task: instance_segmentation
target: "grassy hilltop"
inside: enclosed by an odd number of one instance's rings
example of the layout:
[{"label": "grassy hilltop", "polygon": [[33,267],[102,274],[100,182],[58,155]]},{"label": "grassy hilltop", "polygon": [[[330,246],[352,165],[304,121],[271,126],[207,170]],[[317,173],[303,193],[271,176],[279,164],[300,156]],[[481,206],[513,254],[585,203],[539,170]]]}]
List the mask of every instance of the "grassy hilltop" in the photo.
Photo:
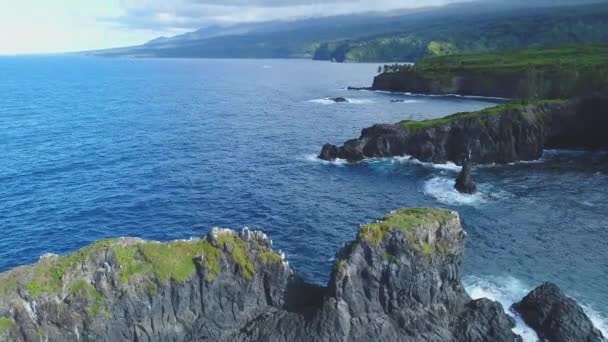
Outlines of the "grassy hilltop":
[{"label": "grassy hilltop", "polygon": [[467,95],[495,96],[525,99],[552,99],[569,98],[598,90],[608,86],[608,46],[574,46],[569,47],[542,49],[532,49],[476,54],[466,54],[428,58],[415,65],[389,65],[384,67],[384,73],[378,76],[373,84],[376,89],[422,93],[454,93]]}]

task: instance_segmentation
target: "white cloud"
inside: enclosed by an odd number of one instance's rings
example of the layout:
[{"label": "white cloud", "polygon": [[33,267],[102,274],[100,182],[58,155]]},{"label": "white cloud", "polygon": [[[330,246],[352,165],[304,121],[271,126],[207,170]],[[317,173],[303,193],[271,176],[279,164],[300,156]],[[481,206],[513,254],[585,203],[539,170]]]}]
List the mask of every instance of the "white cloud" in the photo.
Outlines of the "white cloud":
[{"label": "white cloud", "polygon": [[226,24],[246,22],[255,22],[275,20],[290,20],[300,18],[329,16],[376,11],[380,11],[441,5],[448,3],[467,0],[428,0],[423,2],[414,0],[294,0],[288,2],[284,0],[210,0],[206,1],[198,0],[176,0],[172,1],[152,0],[123,0],[121,4],[124,10],[123,15],[110,19],[118,24],[127,28],[132,28],[156,30],[183,30],[194,29],[213,24]]}]

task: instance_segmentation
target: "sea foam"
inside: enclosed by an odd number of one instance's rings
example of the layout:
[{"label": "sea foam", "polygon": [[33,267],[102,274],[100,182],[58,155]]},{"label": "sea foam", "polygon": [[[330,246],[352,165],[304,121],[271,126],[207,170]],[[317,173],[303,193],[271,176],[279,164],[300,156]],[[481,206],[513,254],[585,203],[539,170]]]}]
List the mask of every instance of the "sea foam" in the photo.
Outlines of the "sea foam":
[{"label": "sea foam", "polygon": [[[522,300],[533,288],[518,279],[511,277],[499,277],[483,278],[470,276],[464,279],[465,288],[469,294],[473,299],[486,298],[499,302],[508,314],[516,319],[516,326],[513,331],[523,337],[524,342],[534,342],[538,341],[537,335],[531,328],[527,326],[519,316],[510,309],[513,304]],[[604,336],[608,336],[608,318],[604,317],[590,306],[578,301],[581,306],[596,328],[600,330]]]}]

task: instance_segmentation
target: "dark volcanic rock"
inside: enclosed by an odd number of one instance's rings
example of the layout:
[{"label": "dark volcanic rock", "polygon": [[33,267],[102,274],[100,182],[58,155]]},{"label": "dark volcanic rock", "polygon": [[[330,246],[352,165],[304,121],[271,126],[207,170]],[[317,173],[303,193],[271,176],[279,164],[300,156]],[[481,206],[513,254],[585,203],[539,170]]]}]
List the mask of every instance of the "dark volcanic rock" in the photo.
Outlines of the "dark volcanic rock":
[{"label": "dark volcanic rock", "polygon": [[471,301],[460,281],[460,269],[465,235],[457,213],[432,209],[403,209],[384,218],[384,223],[365,225],[355,239],[340,251],[327,287],[312,286],[301,280],[281,257],[272,251],[271,242],[262,233],[245,230],[240,233],[216,228],[203,240],[179,241],[164,244],[133,239],[103,241],[66,257],[48,256],[35,265],[16,269],[0,275],[0,341],[213,341],[483,341],[519,341],[511,330],[513,323],[498,304],[487,300]]},{"label": "dark volcanic rock", "polygon": [[586,342],[600,342],[605,341],[600,331],[594,328],[592,323],[579,305],[572,299],[564,295],[556,285],[550,283],[546,283],[534,290],[521,301],[513,306],[516,311],[520,314],[525,322],[536,331],[541,340],[546,340],[550,342],[565,342],[569,341]]},{"label": "dark volcanic rock", "polygon": [[472,168],[470,160],[467,156],[466,158],[463,158],[462,167],[462,171],[458,175],[456,179],[455,187],[460,193],[469,194],[473,194],[477,192],[477,185],[473,180],[471,174],[471,168]]},{"label": "dark volcanic rock", "polygon": [[[470,302],[465,306],[465,310],[460,316],[455,325],[455,340],[460,341],[512,341],[512,335],[507,333],[515,324],[514,319],[504,314],[504,309],[501,304],[484,298]],[[518,336],[517,340],[522,341]]]},{"label": "dark volcanic rock", "polygon": [[333,98],[330,98],[330,100],[335,102],[338,103],[345,103],[349,102],[348,99],[347,99],[343,97],[337,97]]},{"label": "dark volcanic rock", "polygon": [[470,150],[470,161],[476,164],[504,164],[519,161],[537,160],[541,157],[544,149],[561,148],[573,148],[592,149],[608,147],[608,135],[603,133],[608,129],[608,95],[598,94],[585,98],[568,101],[541,102],[534,104],[509,104],[473,113],[460,113],[442,119],[423,121],[406,121],[396,124],[380,124],[364,129],[358,139],[349,140],[341,147],[326,145],[323,149],[333,153],[321,153],[320,158],[325,159],[341,158],[352,162],[371,157],[387,157],[408,155],[425,162],[444,163],[448,162],[461,163],[461,157]]}]

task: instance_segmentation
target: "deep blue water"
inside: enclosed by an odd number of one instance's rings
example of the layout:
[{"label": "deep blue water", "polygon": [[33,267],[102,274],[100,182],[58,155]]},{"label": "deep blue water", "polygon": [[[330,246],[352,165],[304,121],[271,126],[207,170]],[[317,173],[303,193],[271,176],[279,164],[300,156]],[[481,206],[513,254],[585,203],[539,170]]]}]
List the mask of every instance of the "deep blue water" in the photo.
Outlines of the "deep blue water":
[{"label": "deep blue water", "polygon": [[[325,142],[340,143],[359,134],[361,129],[374,123],[438,117],[456,112],[480,109],[494,104],[488,100],[440,97],[425,97],[343,90],[348,85],[368,86],[378,65],[367,64],[335,64],[307,61],[105,59],[66,57],[0,58],[0,270],[34,262],[42,253],[67,253],[101,238],[132,236],[162,240],[200,236],[216,225],[238,229],[246,226],[264,230],[287,255],[290,262],[307,278],[320,284],[327,281],[333,256],[342,243],[353,238],[359,224],[372,220],[388,211],[403,206],[440,206],[460,210],[469,232],[465,262],[466,284],[474,296],[485,295],[508,303],[543,281],[554,281],[587,306],[599,324],[608,317],[608,156],[604,153],[548,151],[541,162],[480,168],[475,172],[482,192],[474,197],[459,196],[451,189],[456,168],[415,163],[404,159],[377,160],[351,165],[315,161],[314,156]],[[329,104],[321,99],[330,96],[345,96],[355,103]]]}]

